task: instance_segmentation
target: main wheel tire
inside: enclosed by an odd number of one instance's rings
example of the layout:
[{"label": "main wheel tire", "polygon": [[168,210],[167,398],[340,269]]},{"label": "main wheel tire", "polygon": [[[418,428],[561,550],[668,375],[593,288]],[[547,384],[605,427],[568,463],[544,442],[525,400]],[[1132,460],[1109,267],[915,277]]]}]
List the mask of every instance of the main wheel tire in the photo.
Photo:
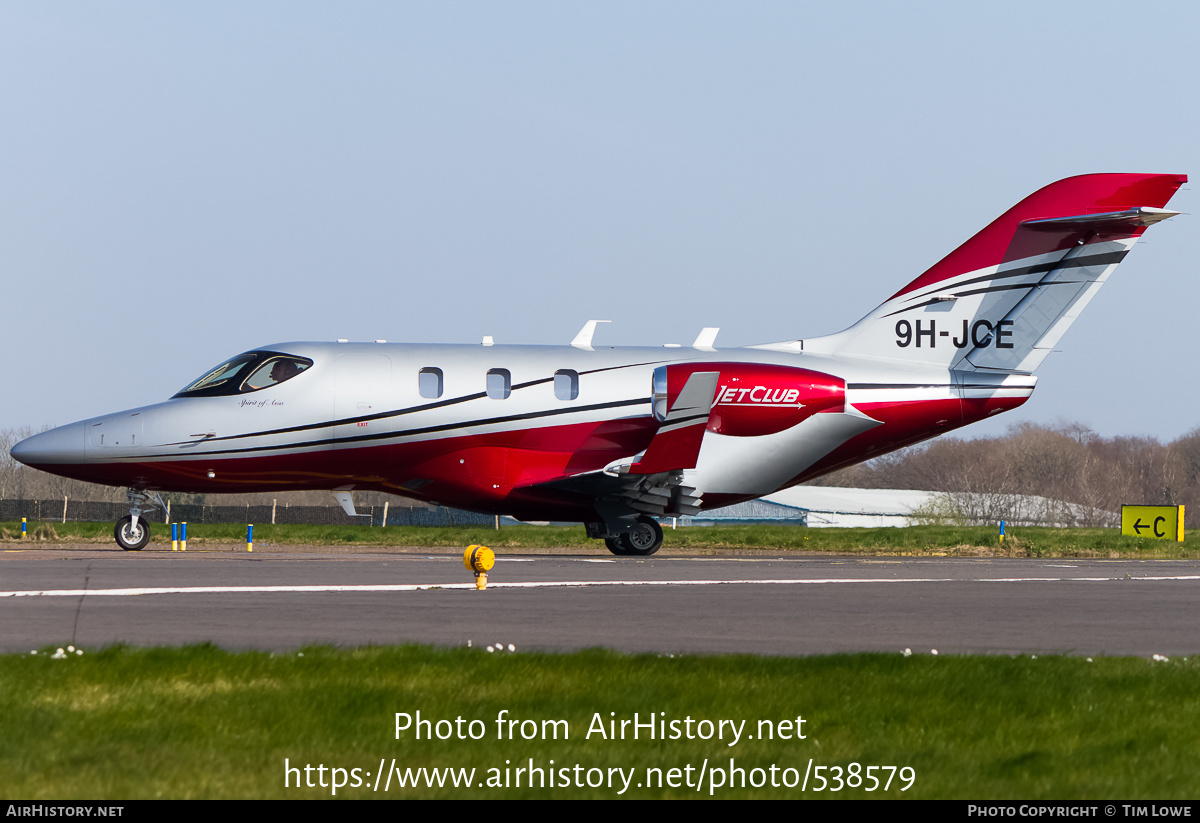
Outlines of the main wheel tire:
[{"label": "main wheel tire", "polygon": [[651,517],[644,515],[637,518],[638,527],[621,535],[620,539],[626,555],[639,556],[650,556],[657,552],[663,541],[663,533],[660,525]]},{"label": "main wheel tire", "polygon": [[117,543],[124,551],[140,551],[148,544],[150,537],[150,530],[148,522],[143,518],[139,516],[135,524],[131,514],[118,521],[115,526],[114,535]]},{"label": "main wheel tire", "polygon": [[629,553],[623,544],[620,537],[614,538],[605,538],[605,544],[613,555],[623,556]]}]

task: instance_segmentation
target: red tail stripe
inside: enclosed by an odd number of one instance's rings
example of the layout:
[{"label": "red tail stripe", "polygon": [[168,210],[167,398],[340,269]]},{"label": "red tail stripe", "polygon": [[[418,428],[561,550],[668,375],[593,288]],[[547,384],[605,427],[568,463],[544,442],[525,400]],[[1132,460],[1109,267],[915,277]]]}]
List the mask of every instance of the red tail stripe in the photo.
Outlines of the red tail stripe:
[{"label": "red tail stripe", "polygon": [[[999,264],[1035,253],[1044,253],[1073,245],[1076,238],[1067,233],[1054,237],[1031,238],[1038,246],[1034,248],[1013,241],[1021,221],[1117,211],[1140,207],[1163,208],[1186,179],[1187,175],[1153,174],[1091,174],[1064,179],[1049,185],[1025,198],[894,295],[892,299],[968,272]],[[1133,233],[1138,236],[1144,228]]]}]

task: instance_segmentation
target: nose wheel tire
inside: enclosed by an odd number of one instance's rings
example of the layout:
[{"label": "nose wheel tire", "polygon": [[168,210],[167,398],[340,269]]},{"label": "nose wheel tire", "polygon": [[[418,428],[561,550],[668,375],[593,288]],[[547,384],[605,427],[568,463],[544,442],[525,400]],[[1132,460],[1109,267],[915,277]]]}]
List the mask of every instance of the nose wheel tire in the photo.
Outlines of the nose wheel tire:
[{"label": "nose wheel tire", "polygon": [[140,551],[148,544],[150,537],[150,530],[148,522],[143,518],[139,516],[135,522],[133,517],[130,515],[123,518],[116,523],[114,534],[116,541],[121,548],[126,551]]}]

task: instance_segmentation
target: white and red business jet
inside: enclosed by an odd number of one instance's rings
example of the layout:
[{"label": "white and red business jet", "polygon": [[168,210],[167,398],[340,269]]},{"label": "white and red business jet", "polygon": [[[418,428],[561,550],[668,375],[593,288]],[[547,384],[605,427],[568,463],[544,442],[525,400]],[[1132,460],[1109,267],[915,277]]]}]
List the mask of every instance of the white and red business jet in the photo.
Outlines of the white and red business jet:
[{"label": "white and red business jet", "polygon": [[593,347],[591,320],[569,346],[531,346],[284,343],[237,355],[162,403],[73,423],[25,439],[10,452],[20,462],[58,475],[129,488],[130,515],[116,524],[116,540],[126,550],[142,549],[150,537],[143,511],[161,503],[158,492],[255,492],[312,489],[332,490],[352,513],[351,490],[375,490],[521,520],[580,521],[616,555],[651,555],[663,542],[656,516],[685,515],[762,496],[1021,405],[1036,384],[1032,373],[1149,225],[1177,214],[1163,208],[1187,177],[1157,174],[1096,174],[1063,179],[1028,196],[850,328],[834,335],[717,351],[714,329],[705,329],[690,349]]}]

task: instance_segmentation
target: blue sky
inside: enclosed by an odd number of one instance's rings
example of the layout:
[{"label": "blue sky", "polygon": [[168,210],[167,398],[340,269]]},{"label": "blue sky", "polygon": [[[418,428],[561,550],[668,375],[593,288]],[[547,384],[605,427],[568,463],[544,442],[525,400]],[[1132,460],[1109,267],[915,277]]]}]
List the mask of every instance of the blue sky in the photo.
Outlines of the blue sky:
[{"label": "blue sky", "polygon": [[[1186,3],[554,3],[39,3],[0,3],[0,248],[4,293],[0,351],[9,388],[0,407],[0,427],[62,423],[162,400],[231,354],[278,341],[337,339],[430,342],[567,343],[588,318],[611,319],[596,335],[603,344],[690,343],[702,326],[721,326],[718,348],[833,333],[849,325],[1022,197],[1058,178],[1103,170],[1199,174],[1200,6]],[[1200,233],[1192,183],[1170,204],[1186,214],[1151,229],[1038,372],[1040,386],[1024,408],[962,433],[995,434],[1014,422],[1081,421],[1105,436],[1146,435],[1170,440],[1200,425],[1194,342],[1200,290],[1189,246]]]}]

